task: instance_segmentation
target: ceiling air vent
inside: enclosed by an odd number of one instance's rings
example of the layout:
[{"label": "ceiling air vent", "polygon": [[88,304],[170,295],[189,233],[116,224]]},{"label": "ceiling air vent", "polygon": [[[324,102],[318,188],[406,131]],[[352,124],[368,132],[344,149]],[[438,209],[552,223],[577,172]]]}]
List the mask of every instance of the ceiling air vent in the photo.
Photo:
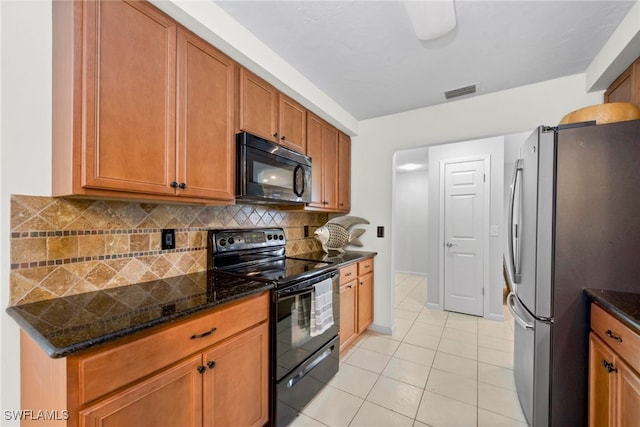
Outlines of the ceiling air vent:
[{"label": "ceiling air vent", "polygon": [[471,85],[446,91],[444,93],[446,99],[450,99],[467,95],[476,93],[477,89],[477,84],[472,84],[474,85]]}]

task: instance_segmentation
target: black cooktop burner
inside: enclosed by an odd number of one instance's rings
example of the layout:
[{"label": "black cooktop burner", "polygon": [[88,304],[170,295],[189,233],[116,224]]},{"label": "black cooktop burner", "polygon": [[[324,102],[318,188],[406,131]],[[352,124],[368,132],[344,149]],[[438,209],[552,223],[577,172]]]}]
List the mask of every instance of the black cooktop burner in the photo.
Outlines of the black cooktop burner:
[{"label": "black cooktop burner", "polygon": [[282,285],[320,274],[332,268],[333,263],[311,260],[285,257],[266,261],[239,266],[229,266],[222,269],[222,271],[240,275],[252,279],[278,282],[278,285]]}]

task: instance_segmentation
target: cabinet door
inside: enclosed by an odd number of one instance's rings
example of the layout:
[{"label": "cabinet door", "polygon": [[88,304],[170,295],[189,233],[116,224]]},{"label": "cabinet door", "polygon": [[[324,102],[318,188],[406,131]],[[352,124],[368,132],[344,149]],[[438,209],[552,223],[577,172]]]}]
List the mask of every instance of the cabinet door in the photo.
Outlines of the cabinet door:
[{"label": "cabinet door", "polygon": [[278,143],[301,153],[306,153],[306,109],[299,104],[283,94],[279,94],[279,130]]},{"label": "cabinet door", "polygon": [[373,321],[373,287],[374,283],[373,278],[373,272],[370,272],[359,277],[358,296],[358,333],[362,333]]},{"label": "cabinet door", "polygon": [[275,88],[246,69],[241,68],[239,79],[239,128],[255,135],[271,141],[276,141],[277,133],[277,126],[276,122],[277,118],[278,94]]},{"label": "cabinet door", "polygon": [[198,371],[203,358],[199,355],[190,358],[177,365],[162,371],[149,379],[122,391],[81,411],[79,415],[79,427],[173,427],[177,426],[192,427],[202,426],[202,375]]},{"label": "cabinet door", "polygon": [[640,422],[640,377],[625,363],[619,358],[617,358],[616,364],[617,372],[615,422],[615,427],[629,427],[638,426]]},{"label": "cabinet door", "polygon": [[323,193],[324,200],[323,203],[325,208],[332,210],[337,210],[338,206],[338,131],[330,125],[326,124],[323,128],[323,178],[324,182]]},{"label": "cabinet door", "polygon": [[601,340],[596,337],[594,333],[590,333],[589,344],[589,427],[604,427],[613,426],[612,411],[612,399],[614,391],[614,384],[615,376],[613,372],[609,372],[603,362],[614,364],[614,353]]},{"label": "cabinet door", "polygon": [[325,206],[323,203],[323,167],[324,163],[323,156],[323,129],[324,125],[322,120],[313,114],[308,114],[307,121],[307,155],[312,158],[312,171],[311,194],[311,199],[309,206],[321,208]]},{"label": "cabinet door", "polygon": [[349,137],[341,132],[339,134],[338,159],[338,210],[349,213],[351,205],[351,153],[351,142]]},{"label": "cabinet door", "polygon": [[209,352],[204,355],[205,366],[210,366],[204,376],[203,398],[204,402],[204,413],[203,426],[207,427],[244,426],[263,426],[268,420],[268,383],[269,379],[268,364],[268,323],[263,323],[215,347]]},{"label": "cabinet door", "polygon": [[83,137],[84,168],[81,178],[83,187],[160,194],[173,194],[174,190],[170,185],[175,176],[175,115],[176,25],[171,19],[146,2],[105,1],[101,2],[84,2],[83,14],[84,39],[83,66]]},{"label": "cabinet door", "polygon": [[234,162],[235,150],[233,124],[234,102],[234,63],[226,56],[190,32],[180,28],[178,32],[177,139],[177,181],[179,185],[176,194],[182,196],[217,199],[230,201],[234,200]]},{"label": "cabinet door", "polygon": [[357,280],[353,280],[348,282],[340,287],[340,350],[341,352],[357,337],[357,288],[358,284]]}]

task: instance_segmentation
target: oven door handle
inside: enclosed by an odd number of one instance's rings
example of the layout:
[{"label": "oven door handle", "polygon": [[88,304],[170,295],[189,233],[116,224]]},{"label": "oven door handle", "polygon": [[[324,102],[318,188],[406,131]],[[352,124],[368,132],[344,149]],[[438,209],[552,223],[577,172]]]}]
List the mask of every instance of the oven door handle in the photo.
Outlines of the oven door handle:
[{"label": "oven door handle", "polygon": [[276,292],[276,302],[296,296],[312,292],[316,287],[313,285],[309,285],[301,289],[296,287],[290,290],[284,289],[286,290],[280,290]]}]

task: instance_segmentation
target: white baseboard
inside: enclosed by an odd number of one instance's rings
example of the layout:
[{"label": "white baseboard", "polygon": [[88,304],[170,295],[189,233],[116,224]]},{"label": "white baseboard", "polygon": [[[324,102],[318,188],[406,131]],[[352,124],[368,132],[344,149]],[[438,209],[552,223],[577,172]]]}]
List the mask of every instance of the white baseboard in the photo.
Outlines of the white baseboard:
[{"label": "white baseboard", "polygon": [[375,324],[371,324],[368,328],[371,331],[387,335],[392,335],[393,333],[393,327],[383,326]]},{"label": "white baseboard", "polygon": [[504,316],[502,315],[497,314],[493,313],[490,313],[486,315],[485,314],[484,318],[490,320],[500,321],[504,321]]},{"label": "white baseboard", "polygon": [[443,308],[437,303],[431,303],[429,301],[426,305],[426,306],[428,309],[437,310],[442,310]]}]

